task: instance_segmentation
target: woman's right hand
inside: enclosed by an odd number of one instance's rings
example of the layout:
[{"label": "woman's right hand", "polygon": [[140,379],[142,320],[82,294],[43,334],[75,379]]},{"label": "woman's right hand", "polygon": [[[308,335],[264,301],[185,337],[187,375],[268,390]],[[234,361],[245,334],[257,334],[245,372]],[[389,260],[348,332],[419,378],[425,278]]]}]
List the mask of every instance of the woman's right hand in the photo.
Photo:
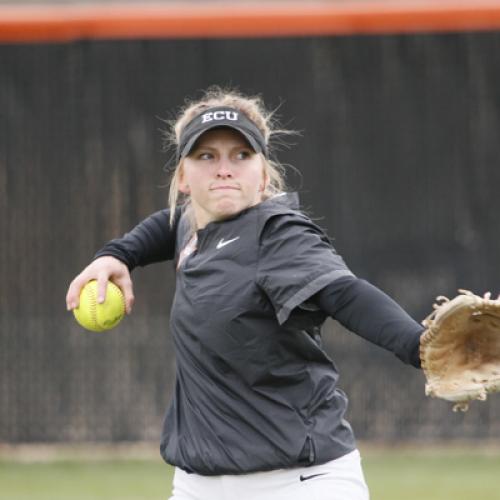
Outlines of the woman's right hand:
[{"label": "woman's right hand", "polygon": [[86,283],[94,279],[98,281],[98,302],[101,303],[105,301],[107,284],[108,280],[113,282],[122,290],[125,300],[126,314],[130,314],[134,300],[133,289],[130,273],[127,266],[122,262],[116,258],[111,256],[104,256],[98,258],[92,262],[78,275],[72,281],[68,289],[66,297],[66,303],[68,311],[72,310],[78,307],[81,290]]}]

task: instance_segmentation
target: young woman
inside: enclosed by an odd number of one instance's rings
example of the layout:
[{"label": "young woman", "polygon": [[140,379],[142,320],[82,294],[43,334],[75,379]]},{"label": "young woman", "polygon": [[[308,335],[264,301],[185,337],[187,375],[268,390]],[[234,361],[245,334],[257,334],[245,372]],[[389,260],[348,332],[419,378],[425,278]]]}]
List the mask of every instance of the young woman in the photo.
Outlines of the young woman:
[{"label": "young woman", "polygon": [[177,166],[170,183],[170,208],[153,214],[123,237],[113,240],[97,253],[96,258],[70,285],[67,296],[67,309],[76,308],[81,287],[91,279],[98,279],[101,299],[105,294],[105,283],[109,278],[124,290],[128,313],[134,303],[130,271],[137,266],[173,259],[177,267],[176,292],[172,307],[170,328],[176,351],[176,383],[173,398],[166,415],[161,442],[163,459],[176,467],[172,500],[272,499],[363,500],[369,499],[351,426],[344,418],[348,399],[337,386],[338,372],[321,346],[320,327],[329,315],[348,329],[395,354],[404,362],[419,368],[419,339],[423,329],[388,296],[362,279],[356,278],[333,248],[324,232],[299,210],[295,196],[284,192],[279,166],[270,159],[271,117],[259,99],[246,97],[234,92],[211,90],[199,101],[186,106],[175,124],[173,135],[177,150]]}]

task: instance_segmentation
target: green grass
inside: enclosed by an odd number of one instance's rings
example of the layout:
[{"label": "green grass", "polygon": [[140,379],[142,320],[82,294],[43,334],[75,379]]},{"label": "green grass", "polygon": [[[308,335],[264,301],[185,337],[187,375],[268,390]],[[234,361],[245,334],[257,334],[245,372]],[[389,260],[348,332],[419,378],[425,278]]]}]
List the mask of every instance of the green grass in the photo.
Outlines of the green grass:
[{"label": "green grass", "polygon": [[364,453],[363,466],[367,482],[370,488],[372,500],[485,500],[500,500],[500,451],[490,452],[459,450],[441,450],[413,452],[409,451],[368,451]]},{"label": "green grass", "polygon": [[[10,459],[4,453],[0,458],[0,500],[167,500],[171,487],[172,469],[156,458],[149,457],[140,459],[105,457],[99,455],[97,460],[92,460],[88,457],[71,459],[66,456],[31,461],[25,457],[21,460],[16,458]],[[471,450],[463,449],[393,449],[362,448],[363,465],[372,500],[500,500],[500,450],[485,451],[475,448]]]},{"label": "green grass", "polygon": [[19,463],[0,461],[0,500],[114,500],[166,500],[171,487],[172,469],[159,460],[116,460],[101,460],[96,462],[65,460],[57,460],[52,462],[40,463]]}]

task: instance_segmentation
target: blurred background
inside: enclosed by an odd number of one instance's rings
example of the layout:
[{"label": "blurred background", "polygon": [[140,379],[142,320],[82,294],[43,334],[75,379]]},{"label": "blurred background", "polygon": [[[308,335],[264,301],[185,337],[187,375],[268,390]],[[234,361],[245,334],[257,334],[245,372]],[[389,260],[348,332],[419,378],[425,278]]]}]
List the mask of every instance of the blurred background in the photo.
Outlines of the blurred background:
[{"label": "blurred background", "polygon": [[[300,192],[303,208],[324,227],[355,274],[374,283],[398,301],[418,322],[431,312],[436,295],[454,296],[460,287],[479,293],[500,293],[498,198],[500,182],[500,28],[498,3],[471,27],[452,1],[440,25],[431,8],[417,25],[407,17],[387,27],[371,1],[311,2],[311,9],[339,7],[338,16],[350,14],[350,21],[315,30],[314,24],[286,31],[287,15],[308,2],[272,2],[282,17],[271,18],[280,35],[260,32],[254,24],[243,35],[206,33],[194,34],[188,20],[175,31],[135,33],[133,21],[121,35],[87,28],[67,33],[36,18],[33,25],[22,24],[43,4],[0,2],[0,444],[12,446],[37,443],[156,443],[174,382],[175,360],[169,333],[169,311],[174,289],[174,273],[171,262],[133,271],[136,300],[133,314],[107,334],[85,332],[64,308],[67,285],[105,242],[128,231],[147,215],[166,206],[172,152],[162,149],[162,132],[187,98],[196,98],[210,85],[232,86],[247,94],[260,94],[285,127],[300,131],[277,155],[289,168],[289,188]],[[327,349],[341,371],[340,385],[350,397],[349,419],[360,441],[370,444],[500,443],[500,396],[472,404],[468,413],[452,413],[450,403],[425,397],[423,374],[328,320],[324,334]],[[217,16],[206,20],[207,24],[231,22],[217,17],[229,8],[220,2],[172,2],[172,8],[190,8],[194,17],[208,6]],[[71,2],[55,2],[49,15],[74,23],[73,12],[64,10]],[[244,2],[264,16],[270,3]],[[114,1],[83,5],[119,9],[124,6]],[[164,17],[170,2],[160,2]],[[361,7],[368,17],[358,18]]]}]

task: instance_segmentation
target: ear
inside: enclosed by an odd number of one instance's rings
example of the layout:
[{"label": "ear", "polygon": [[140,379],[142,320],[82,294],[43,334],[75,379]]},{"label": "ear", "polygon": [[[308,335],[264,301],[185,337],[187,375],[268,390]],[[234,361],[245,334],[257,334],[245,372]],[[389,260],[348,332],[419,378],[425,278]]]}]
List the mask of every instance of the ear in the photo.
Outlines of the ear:
[{"label": "ear", "polygon": [[181,165],[179,172],[178,183],[178,191],[185,195],[189,195],[190,194],[190,190],[189,186],[185,181],[183,170]]},{"label": "ear", "polygon": [[264,192],[268,185],[269,185],[270,179],[269,174],[268,176],[267,170],[268,169],[264,168],[263,173],[263,177],[262,181],[259,186],[259,192]]}]

